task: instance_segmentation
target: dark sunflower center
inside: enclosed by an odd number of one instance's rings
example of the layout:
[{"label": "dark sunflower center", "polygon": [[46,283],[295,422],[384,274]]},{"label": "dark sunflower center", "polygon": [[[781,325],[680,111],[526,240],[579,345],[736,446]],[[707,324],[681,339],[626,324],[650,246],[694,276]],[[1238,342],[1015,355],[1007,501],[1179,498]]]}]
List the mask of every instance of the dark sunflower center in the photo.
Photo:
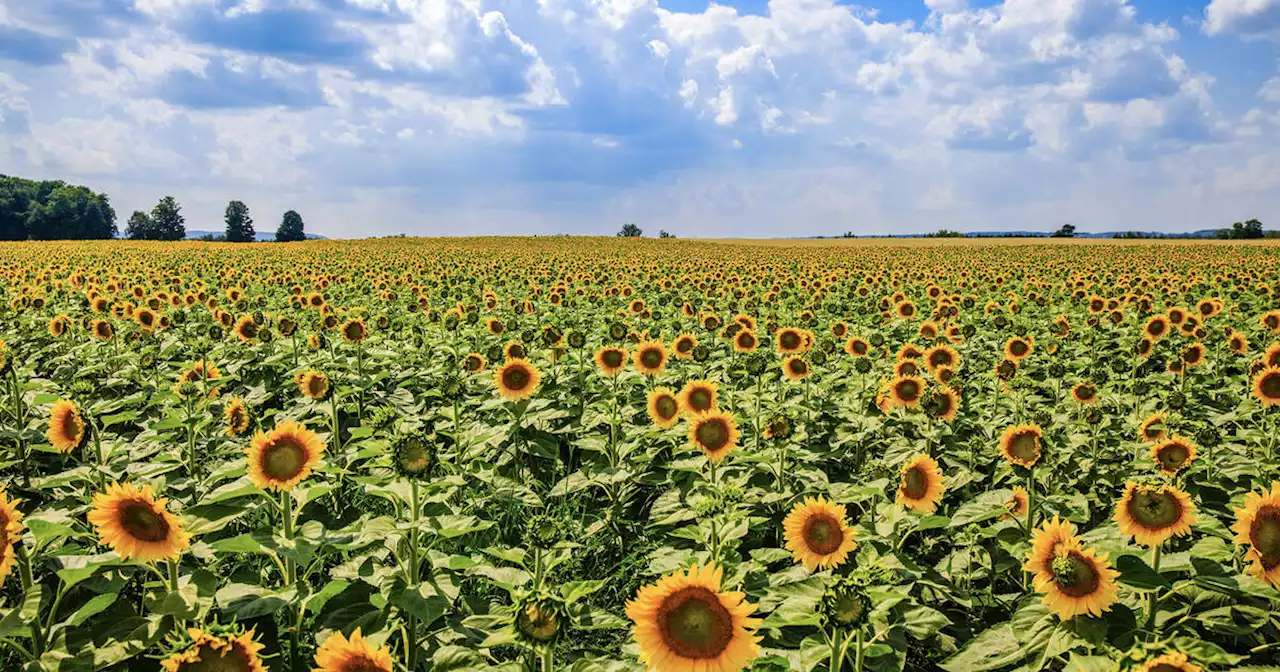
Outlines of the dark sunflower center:
[{"label": "dark sunflower center", "polygon": [[1039,447],[1036,435],[1031,432],[1022,432],[1015,435],[1010,442],[1009,450],[1012,455],[1017,458],[1026,461],[1033,461],[1039,458]]},{"label": "dark sunflower center", "polygon": [[426,469],[429,465],[431,456],[425,445],[418,441],[409,441],[403,445],[399,459],[401,467],[407,472],[412,473],[420,473]]},{"label": "dark sunflower center", "polygon": [[903,489],[906,495],[912,499],[916,500],[921,499],[927,494],[928,488],[928,477],[921,467],[917,466],[908,470],[903,477]]},{"label": "dark sunflower center", "polygon": [[214,648],[208,644],[200,645],[198,652],[199,661],[181,665],[178,669],[181,672],[248,672],[252,669],[239,647],[235,646],[225,652]]},{"label": "dark sunflower center", "polygon": [[698,388],[691,391],[689,398],[689,403],[692,408],[697,411],[702,411],[709,410],[712,404],[712,396],[709,390],[702,388]]},{"label": "dark sunflower center", "polygon": [[647,368],[653,369],[659,367],[663,362],[663,355],[661,351],[655,348],[642,351],[640,358],[643,365]]},{"label": "dark sunflower center", "polygon": [[1165,325],[1161,320],[1148,325],[1148,333],[1154,336],[1160,336],[1165,330]]},{"label": "dark sunflower center", "polygon": [[901,315],[908,317],[914,314],[915,308],[910,304],[903,304],[899,306],[899,311]]},{"label": "dark sunflower center", "polygon": [[860,341],[854,343],[853,347],[853,351],[858,354],[865,354],[868,348],[867,344]]},{"label": "dark sunflower center", "polygon": [[1249,534],[1251,544],[1260,556],[1261,563],[1265,569],[1269,570],[1280,565],[1280,506],[1263,506],[1258,511],[1250,527]]},{"label": "dark sunflower center", "polygon": [[169,533],[169,526],[162,516],[158,515],[148,503],[142,502],[131,502],[120,508],[119,521],[122,528],[131,536],[146,542],[158,542],[167,538]]},{"label": "dark sunflower center", "polygon": [[518,358],[525,358],[526,352],[523,346],[517,344],[512,346],[509,350],[508,355],[509,357]]},{"label": "dark sunflower center", "polygon": [[801,375],[807,372],[807,364],[802,360],[791,360],[788,365],[790,370],[793,374]]},{"label": "dark sunflower center", "polygon": [[714,452],[723,448],[727,445],[729,437],[728,427],[721,419],[711,419],[698,425],[696,432],[698,443],[708,451]]},{"label": "dark sunflower center", "polygon": [[268,446],[264,451],[262,457],[262,470],[269,478],[282,481],[292,479],[301,471],[306,461],[306,449],[289,439],[285,439]]},{"label": "dark sunflower center", "polygon": [[785,349],[794,349],[798,347],[800,343],[800,339],[799,335],[792,332],[784,332],[780,338],[779,341]]},{"label": "dark sunflower center", "polygon": [[738,342],[741,347],[748,348],[755,345],[755,338],[748,332],[744,332],[738,335]]},{"label": "dark sunflower center", "polygon": [[339,672],[383,672],[385,668],[369,657],[364,655],[356,655],[348,658],[344,661],[339,669]]},{"label": "dark sunflower center", "polygon": [[324,394],[326,386],[326,381],[318,376],[314,376],[308,379],[308,391],[310,396],[317,397],[321,396]]},{"label": "dark sunflower center", "polygon": [[1077,389],[1077,395],[1079,399],[1085,400],[1092,399],[1094,395],[1094,392],[1092,388],[1088,386],[1082,386]]},{"label": "dark sunflower center", "polygon": [[555,637],[559,628],[558,618],[554,611],[543,608],[536,604],[527,604],[517,617],[517,628],[525,635],[538,641],[549,641]]},{"label": "dark sunflower center", "polygon": [[477,371],[480,367],[480,362],[478,358],[474,357],[468,357],[467,362],[467,366],[468,370],[473,371]]},{"label": "dark sunflower center", "polygon": [[677,342],[676,346],[676,350],[681,353],[687,353],[691,351],[694,347],[692,341],[688,339],[682,339]]},{"label": "dark sunflower center", "polygon": [[828,555],[836,551],[843,542],[844,536],[837,521],[831,516],[824,514],[813,514],[806,522],[802,533],[806,544],[812,552],[821,555]]},{"label": "dark sunflower center", "polygon": [[1182,506],[1176,497],[1171,493],[1164,491],[1153,491],[1138,489],[1134,493],[1127,505],[1128,514],[1144,528],[1154,530],[1166,528],[1178,522],[1182,516]]},{"label": "dark sunflower center", "polygon": [[899,375],[904,375],[906,376],[918,374],[918,368],[913,361],[903,361],[898,367],[898,371]]},{"label": "dark sunflower center", "polygon": [[1280,373],[1272,373],[1264,374],[1259,386],[1264,397],[1268,399],[1280,399]]},{"label": "dark sunflower center", "polygon": [[1148,669],[1146,672],[1186,672],[1186,670],[1180,666],[1172,665],[1165,663],[1161,663]]},{"label": "dark sunflower center", "polygon": [[658,619],[662,639],[666,646],[683,658],[700,660],[717,658],[731,643],[733,636],[733,624],[732,617],[714,593],[704,587],[692,586],[683,589],[667,597],[659,608]]},{"label": "dark sunflower center", "polygon": [[603,353],[601,358],[605,365],[610,368],[616,368],[621,366],[623,357],[622,352],[615,350],[608,350]]},{"label": "dark sunflower center", "polygon": [[502,376],[502,380],[504,385],[507,389],[519,391],[524,389],[528,386],[531,379],[528,371],[520,366],[512,366],[503,371]]},{"label": "dark sunflower center", "polygon": [[1021,341],[1014,341],[1010,347],[1010,352],[1016,356],[1022,356],[1026,354],[1028,348],[1027,344]]},{"label": "dark sunflower center", "polygon": [[904,380],[899,383],[897,387],[898,394],[903,400],[910,401],[916,399],[920,391],[919,386],[914,380]]},{"label": "dark sunflower center", "polygon": [[1169,443],[1162,447],[1158,452],[1158,460],[1165,469],[1174,470],[1181,468],[1189,456],[1189,451],[1185,445],[1178,443]]},{"label": "dark sunflower center", "polygon": [[1052,564],[1052,571],[1054,575],[1056,584],[1061,591],[1071,597],[1082,597],[1094,593],[1099,587],[1099,576],[1093,564],[1074,550],[1064,555],[1055,558]]},{"label": "dark sunflower center", "polygon": [[1275,329],[1280,326],[1280,317],[1269,316],[1264,319],[1266,326],[1270,329]]},{"label": "dark sunflower center", "polygon": [[655,403],[655,409],[660,417],[665,420],[672,418],[678,413],[678,405],[675,399],[670,396],[665,395],[658,398]]},{"label": "dark sunflower center", "polygon": [[931,364],[936,367],[949,365],[951,362],[951,354],[944,350],[940,351],[936,351],[930,355],[930,360]]},{"label": "dark sunflower center", "polygon": [[83,424],[73,411],[67,411],[63,418],[61,425],[61,430],[63,440],[69,442],[77,442],[82,435],[83,431]]},{"label": "dark sunflower center", "polygon": [[852,624],[860,621],[865,612],[865,603],[858,595],[851,593],[841,595],[835,599],[831,606],[831,612],[836,621],[843,624]]}]

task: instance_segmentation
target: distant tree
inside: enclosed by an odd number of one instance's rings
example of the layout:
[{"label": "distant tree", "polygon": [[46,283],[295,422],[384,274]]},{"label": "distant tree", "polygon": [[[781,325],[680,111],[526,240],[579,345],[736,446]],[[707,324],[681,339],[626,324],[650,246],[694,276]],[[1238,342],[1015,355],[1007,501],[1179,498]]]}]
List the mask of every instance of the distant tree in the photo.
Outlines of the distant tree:
[{"label": "distant tree", "polygon": [[932,234],[925,234],[924,237],[933,238],[957,238],[964,237],[964,234],[960,232],[950,230],[943,228]]},{"label": "distant tree", "polygon": [[618,237],[642,237],[642,231],[638,226],[633,223],[626,223],[617,234]]},{"label": "distant tree", "polygon": [[677,237],[675,235],[665,230],[660,230],[658,238],[663,239],[673,239]]},{"label": "distant tree", "polygon": [[185,220],[181,213],[181,207],[173,197],[165,196],[159,201],[150,214],[150,218],[155,228],[157,240],[173,241],[184,239],[186,234],[185,227]]},{"label": "distant tree", "polygon": [[290,242],[307,240],[304,230],[304,222],[300,215],[294,210],[289,210],[283,216],[281,224],[277,230],[276,235],[276,242]]},{"label": "distant tree", "polygon": [[127,223],[125,232],[126,238],[137,240],[158,240],[158,232],[149,215],[143,211],[135,210],[131,215]]},{"label": "distant tree", "polygon": [[858,237],[851,231],[846,231],[842,236],[842,238],[850,239]]},{"label": "distant tree", "polygon": [[256,238],[252,219],[249,214],[249,208],[241,201],[232,199],[227,206],[224,213],[225,227],[225,239],[229,242],[254,242]]},{"label": "distant tree", "polygon": [[1076,228],[1073,224],[1065,224],[1058,230],[1051,235],[1051,237],[1060,238],[1071,238],[1075,236]]},{"label": "distant tree", "polygon": [[98,239],[115,237],[116,231],[116,214],[105,194],[98,194],[83,186],[71,185],[61,181],[35,181],[0,175],[0,239],[9,240],[38,239]]}]

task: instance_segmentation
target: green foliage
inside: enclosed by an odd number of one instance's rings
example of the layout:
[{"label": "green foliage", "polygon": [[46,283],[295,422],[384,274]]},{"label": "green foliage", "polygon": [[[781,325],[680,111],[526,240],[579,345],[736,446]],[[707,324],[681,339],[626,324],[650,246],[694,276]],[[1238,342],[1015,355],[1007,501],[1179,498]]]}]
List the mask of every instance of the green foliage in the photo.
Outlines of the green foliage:
[{"label": "green foliage", "polygon": [[1258,239],[1266,237],[1266,233],[1261,222],[1256,219],[1250,219],[1244,222],[1234,222],[1231,228],[1219,230],[1218,237],[1222,239],[1240,240],[1251,239]]},{"label": "green foliage", "polygon": [[1076,228],[1074,224],[1064,224],[1061,228],[1054,232],[1050,237],[1061,238],[1071,238],[1075,236]]},{"label": "green foliage", "polygon": [[276,233],[276,242],[293,242],[306,240],[303,218],[295,210],[289,210],[284,215],[281,223]]},{"label": "green foliage", "polygon": [[635,223],[626,223],[617,234],[617,237],[642,237],[642,231]]},{"label": "green foliage", "polygon": [[117,235],[116,215],[106,195],[95,193],[83,186],[67,184],[61,181],[34,181],[0,174],[0,240],[108,239]]},{"label": "green foliage", "polygon": [[224,216],[226,225],[225,232],[225,239],[229,242],[254,242],[256,238],[252,219],[249,214],[249,210],[246,204],[238,200],[233,200],[227,205]]}]

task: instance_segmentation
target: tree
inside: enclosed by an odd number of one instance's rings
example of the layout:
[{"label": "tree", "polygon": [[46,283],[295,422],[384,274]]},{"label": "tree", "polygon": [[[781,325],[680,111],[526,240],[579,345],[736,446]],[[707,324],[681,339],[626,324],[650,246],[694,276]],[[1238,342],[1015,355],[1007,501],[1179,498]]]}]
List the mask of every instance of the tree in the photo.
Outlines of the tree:
[{"label": "tree", "polygon": [[306,236],[304,230],[304,222],[300,215],[294,210],[289,210],[283,216],[281,224],[277,230],[276,237],[276,242],[293,242],[306,240]]},{"label": "tree", "polygon": [[238,200],[231,200],[227,206],[224,215],[226,225],[225,232],[225,239],[229,242],[256,242],[256,236],[247,205]]},{"label": "tree", "polygon": [[673,239],[677,237],[674,234],[670,233],[665,230],[660,230],[659,235],[659,239]]},{"label": "tree", "polygon": [[1051,237],[1060,238],[1071,238],[1075,236],[1076,227],[1072,224],[1064,224],[1060,229],[1052,234]]},{"label": "tree", "polygon": [[617,234],[618,237],[642,237],[642,231],[638,226],[633,223],[626,223]]},{"label": "tree", "polygon": [[856,234],[855,234],[851,231],[847,231],[840,237],[847,239],[851,239],[856,238]]},{"label": "tree", "polygon": [[131,215],[126,226],[125,234],[129,239],[138,240],[157,240],[157,231],[154,224],[148,214],[142,211],[136,210]]},{"label": "tree", "polygon": [[155,229],[157,240],[171,241],[184,239],[186,234],[185,227],[185,220],[181,213],[181,207],[172,196],[164,196],[152,210],[150,217]]},{"label": "tree", "polygon": [[60,181],[35,181],[0,175],[0,239],[7,240],[42,239],[98,239],[114,237],[117,233],[115,212],[106,195],[93,192],[89,188]]}]

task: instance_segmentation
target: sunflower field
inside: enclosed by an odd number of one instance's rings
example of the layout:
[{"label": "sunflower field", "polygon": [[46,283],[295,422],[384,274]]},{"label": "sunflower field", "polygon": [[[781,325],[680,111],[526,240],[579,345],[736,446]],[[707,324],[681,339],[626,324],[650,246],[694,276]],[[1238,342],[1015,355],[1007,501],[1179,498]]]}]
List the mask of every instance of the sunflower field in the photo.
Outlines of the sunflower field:
[{"label": "sunflower field", "polygon": [[801,244],[551,237],[316,241],[294,244],[0,243],[0,669],[55,672],[465,671],[873,671],[1280,672],[1280,246],[1263,244],[961,241]]}]

